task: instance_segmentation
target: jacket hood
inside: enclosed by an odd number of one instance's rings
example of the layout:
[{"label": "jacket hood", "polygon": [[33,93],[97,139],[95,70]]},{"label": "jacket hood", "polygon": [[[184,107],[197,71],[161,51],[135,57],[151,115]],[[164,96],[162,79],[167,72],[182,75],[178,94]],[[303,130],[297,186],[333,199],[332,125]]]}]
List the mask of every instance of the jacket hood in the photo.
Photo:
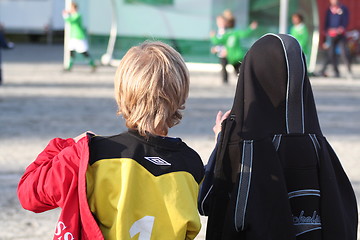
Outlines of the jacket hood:
[{"label": "jacket hood", "polygon": [[290,35],[278,34],[266,34],[253,44],[246,55],[241,66],[233,106],[231,111],[230,120],[235,122],[235,131],[240,139],[255,139],[270,136],[275,134],[304,133],[310,133],[321,134],[321,130],[319,124],[313,95],[306,69],[306,60],[298,41]]}]

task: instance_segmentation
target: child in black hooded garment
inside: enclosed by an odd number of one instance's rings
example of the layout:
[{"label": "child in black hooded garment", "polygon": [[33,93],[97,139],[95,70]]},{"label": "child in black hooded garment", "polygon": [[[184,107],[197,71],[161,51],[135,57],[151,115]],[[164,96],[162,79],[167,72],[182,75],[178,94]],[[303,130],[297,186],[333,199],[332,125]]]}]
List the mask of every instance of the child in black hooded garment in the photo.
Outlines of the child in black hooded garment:
[{"label": "child in black hooded garment", "polygon": [[224,119],[217,145],[208,163],[205,178],[200,191],[199,200],[199,210],[202,215],[209,215],[206,240],[229,240],[233,239],[260,240],[321,240],[337,240],[341,239],[356,240],[358,220],[357,205],[353,189],[336,155],[322,133],[319,124],[311,86],[307,75],[305,59],[298,42],[292,37],[288,35],[267,34],[254,43],[245,57],[241,67],[233,106],[230,112],[224,115],[218,114],[217,124],[214,128],[215,134],[220,130],[219,123]]}]

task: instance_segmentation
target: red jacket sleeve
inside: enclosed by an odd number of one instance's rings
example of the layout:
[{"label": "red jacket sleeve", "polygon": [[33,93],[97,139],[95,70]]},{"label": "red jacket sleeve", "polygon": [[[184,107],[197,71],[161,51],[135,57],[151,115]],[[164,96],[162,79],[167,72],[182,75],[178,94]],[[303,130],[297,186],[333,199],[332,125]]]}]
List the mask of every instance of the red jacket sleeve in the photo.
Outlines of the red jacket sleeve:
[{"label": "red jacket sleeve", "polygon": [[78,170],[81,153],[81,149],[79,149],[82,144],[75,144],[74,139],[65,139],[55,138],[48,144],[44,151],[39,154],[35,161],[28,166],[19,183],[17,192],[21,205],[26,209],[35,212],[42,212],[62,206],[66,199],[68,191],[77,187],[78,181]]}]

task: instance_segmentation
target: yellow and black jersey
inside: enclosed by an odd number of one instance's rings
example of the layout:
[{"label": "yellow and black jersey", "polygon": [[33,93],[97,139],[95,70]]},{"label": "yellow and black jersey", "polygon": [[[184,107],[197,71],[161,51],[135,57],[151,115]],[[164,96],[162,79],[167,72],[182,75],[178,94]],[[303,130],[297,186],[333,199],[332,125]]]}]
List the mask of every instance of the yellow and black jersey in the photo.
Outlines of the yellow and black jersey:
[{"label": "yellow and black jersey", "polygon": [[200,230],[201,226],[197,208],[197,200],[199,184],[203,178],[204,172],[203,164],[198,154],[178,138],[156,137],[144,138],[132,130],[121,134],[109,137],[96,136],[91,139],[90,146],[90,163],[86,174],[87,188],[87,198],[91,211],[98,222],[105,239],[118,239],[125,240],[129,239],[158,240],[194,239]]}]

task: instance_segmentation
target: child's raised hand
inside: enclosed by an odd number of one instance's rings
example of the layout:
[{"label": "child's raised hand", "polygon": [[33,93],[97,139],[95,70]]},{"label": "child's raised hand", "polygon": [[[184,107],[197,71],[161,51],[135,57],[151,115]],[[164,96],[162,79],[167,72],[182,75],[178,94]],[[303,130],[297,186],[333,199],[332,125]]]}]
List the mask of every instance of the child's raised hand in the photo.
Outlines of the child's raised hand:
[{"label": "child's raised hand", "polygon": [[257,28],[258,26],[258,22],[254,21],[250,24],[250,28],[253,30]]},{"label": "child's raised hand", "polygon": [[222,111],[219,111],[217,114],[215,124],[213,128],[213,130],[215,134],[215,139],[216,141],[217,137],[221,130],[221,125],[222,121],[226,119],[230,114],[230,110],[227,111],[227,112],[223,114]]}]

